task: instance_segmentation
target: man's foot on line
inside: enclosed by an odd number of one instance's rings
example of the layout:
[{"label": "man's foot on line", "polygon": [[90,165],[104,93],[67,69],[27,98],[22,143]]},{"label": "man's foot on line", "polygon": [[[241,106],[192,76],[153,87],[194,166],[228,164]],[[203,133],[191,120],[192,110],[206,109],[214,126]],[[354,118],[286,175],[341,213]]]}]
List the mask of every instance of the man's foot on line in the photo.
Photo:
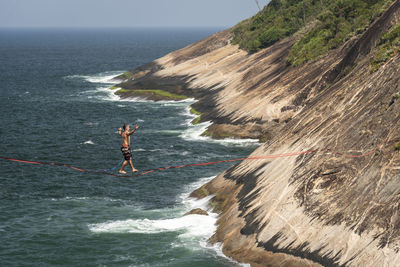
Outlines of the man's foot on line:
[{"label": "man's foot on line", "polygon": [[139,170],[135,169],[131,170],[135,173],[140,171]]},{"label": "man's foot on line", "polygon": [[119,173],[124,174],[126,174],[126,172],[122,170],[120,170]]}]

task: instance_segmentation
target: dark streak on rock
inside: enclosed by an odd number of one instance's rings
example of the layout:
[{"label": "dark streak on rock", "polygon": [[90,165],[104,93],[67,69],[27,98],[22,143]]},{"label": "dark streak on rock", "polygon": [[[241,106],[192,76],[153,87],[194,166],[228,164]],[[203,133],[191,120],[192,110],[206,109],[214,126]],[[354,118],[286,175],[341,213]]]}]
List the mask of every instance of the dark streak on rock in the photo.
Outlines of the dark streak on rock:
[{"label": "dark streak on rock", "polygon": [[334,255],[332,251],[326,254],[326,256],[321,256],[321,251],[325,248],[323,247],[318,249],[314,251],[310,251],[308,242],[305,242],[301,245],[295,248],[291,248],[292,243],[287,246],[280,249],[278,240],[284,235],[280,232],[279,232],[266,242],[259,242],[258,245],[259,247],[263,247],[265,250],[277,253],[283,253],[292,255],[303,258],[309,259],[324,266],[329,267],[333,267],[346,266],[344,265],[340,265],[337,263],[340,257],[340,251]]},{"label": "dark streak on rock", "polygon": [[259,224],[255,219],[255,215],[257,214],[257,210],[254,211],[246,215],[244,215],[247,209],[249,204],[259,195],[261,189],[259,189],[251,193],[249,192],[253,191],[257,184],[258,173],[268,165],[268,163],[265,163],[253,171],[244,175],[237,175],[233,174],[236,168],[231,168],[226,171],[224,178],[235,181],[237,185],[244,185],[237,196],[239,200],[240,198],[239,204],[240,216],[244,216],[245,222],[246,220],[246,226],[240,231],[246,235],[250,235],[254,233],[261,228]]}]

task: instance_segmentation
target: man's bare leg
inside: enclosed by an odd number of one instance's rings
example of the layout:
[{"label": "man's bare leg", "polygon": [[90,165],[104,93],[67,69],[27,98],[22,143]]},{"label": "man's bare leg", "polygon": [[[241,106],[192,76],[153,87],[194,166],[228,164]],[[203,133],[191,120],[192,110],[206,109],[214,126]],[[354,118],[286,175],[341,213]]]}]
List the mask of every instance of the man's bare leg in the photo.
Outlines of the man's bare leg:
[{"label": "man's bare leg", "polygon": [[132,170],[132,172],[139,172],[136,168],[135,169],[132,163],[132,159],[131,161],[130,159],[129,164],[131,166]]},{"label": "man's bare leg", "polygon": [[124,170],[125,167],[128,163],[129,162],[125,160],[122,165],[119,171],[119,173],[126,174],[126,172]]}]

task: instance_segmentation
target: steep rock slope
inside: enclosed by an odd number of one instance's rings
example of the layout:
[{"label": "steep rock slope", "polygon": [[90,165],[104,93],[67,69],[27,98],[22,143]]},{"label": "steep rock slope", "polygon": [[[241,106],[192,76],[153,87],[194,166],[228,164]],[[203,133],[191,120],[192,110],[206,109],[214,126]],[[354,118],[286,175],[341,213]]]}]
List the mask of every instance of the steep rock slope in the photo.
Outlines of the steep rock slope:
[{"label": "steep rock slope", "polygon": [[194,196],[202,197],[209,194],[215,194],[213,201],[221,215],[217,232],[212,238],[212,242],[223,242],[223,252],[240,261],[249,262],[253,265],[286,266],[324,265],[329,266],[397,266],[400,261],[400,153],[396,147],[400,141],[400,100],[397,94],[400,90],[400,54],[395,54],[375,72],[371,72],[370,61],[375,54],[382,34],[400,22],[400,0],[395,2],[359,36],[352,37],[343,45],[318,60],[298,67],[288,66],[285,60],[292,45],[302,36],[300,32],[254,54],[249,54],[230,43],[231,31],[221,32],[193,45],[177,51],[133,71],[120,86],[128,90],[161,89],[174,93],[197,97],[198,101],[193,107],[202,112],[201,120],[210,120],[214,123],[209,130],[224,134],[265,139],[266,143],[253,153],[251,157],[292,152],[311,151],[297,156],[245,161],[225,171],[215,179],[195,192]]}]

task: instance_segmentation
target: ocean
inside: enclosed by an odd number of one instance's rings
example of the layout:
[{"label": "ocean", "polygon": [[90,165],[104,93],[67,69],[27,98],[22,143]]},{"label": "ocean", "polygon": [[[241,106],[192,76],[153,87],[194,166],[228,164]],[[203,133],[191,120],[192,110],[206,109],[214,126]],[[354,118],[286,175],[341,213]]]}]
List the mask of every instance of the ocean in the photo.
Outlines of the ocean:
[{"label": "ocean", "polygon": [[[116,130],[124,123],[139,124],[140,128],[133,136],[132,141],[135,167],[140,170],[158,167],[213,161],[247,156],[259,144],[252,140],[213,140],[199,135],[210,124],[204,123],[194,126],[189,123],[195,117],[188,112],[193,99],[177,102],[155,102],[138,99],[121,100],[108,88],[114,84],[113,77],[208,36],[219,29],[0,29],[0,87],[1,91],[0,156],[73,165],[85,169],[103,170],[115,167],[121,161],[120,140]],[[84,173],[69,168],[19,163],[0,159],[0,266],[240,266],[221,253],[220,245],[209,245],[206,240],[215,232],[217,215],[211,212],[209,216],[193,215],[181,216],[193,208],[207,209],[207,199],[197,200],[188,197],[191,192],[234,163],[166,170],[134,178],[119,178],[102,174]]]}]

